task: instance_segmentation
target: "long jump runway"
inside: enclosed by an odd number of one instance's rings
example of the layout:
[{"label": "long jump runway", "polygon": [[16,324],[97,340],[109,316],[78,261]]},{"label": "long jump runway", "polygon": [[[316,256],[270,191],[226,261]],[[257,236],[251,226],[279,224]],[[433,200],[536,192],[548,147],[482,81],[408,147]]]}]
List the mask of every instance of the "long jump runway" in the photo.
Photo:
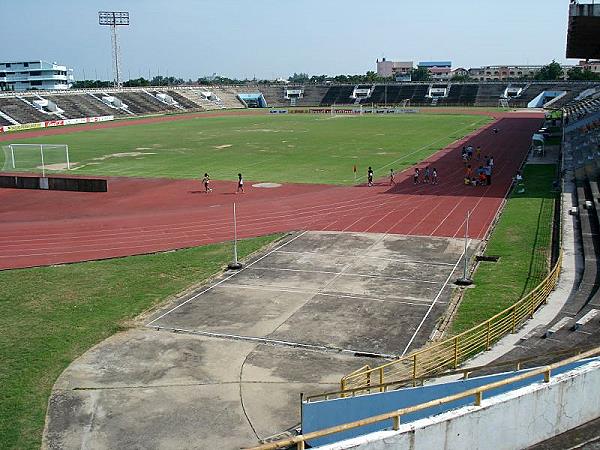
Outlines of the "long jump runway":
[{"label": "long jump runway", "polygon": [[[268,189],[249,186],[248,193],[234,196],[234,183],[216,182],[213,194],[202,194],[199,180],[182,180],[110,178],[108,194],[0,189],[0,269],[20,268],[142,254],[232,240],[232,203],[236,201],[238,213],[238,235],[242,238],[296,230],[368,232],[423,236],[456,237],[463,233],[465,215],[471,210],[470,236],[475,239],[484,238],[505,197],[514,174],[529,149],[531,135],[540,126],[540,116],[532,113],[507,114],[487,127],[437,153],[419,165],[436,167],[440,177],[439,185],[412,185],[412,169],[397,175],[397,186],[390,187],[385,180],[373,187],[345,187],[325,185],[287,185]],[[460,157],[460,148],[467,141],[475,146],[481,145],[484,154],[493,155],[495,163],[492,186],[483,187],[464,186],[462,182],[464,167]],[[382,166],[375,175],[384,176],[390,169]],[[500,133],[492,134],[491,127],[499,127]]]}]

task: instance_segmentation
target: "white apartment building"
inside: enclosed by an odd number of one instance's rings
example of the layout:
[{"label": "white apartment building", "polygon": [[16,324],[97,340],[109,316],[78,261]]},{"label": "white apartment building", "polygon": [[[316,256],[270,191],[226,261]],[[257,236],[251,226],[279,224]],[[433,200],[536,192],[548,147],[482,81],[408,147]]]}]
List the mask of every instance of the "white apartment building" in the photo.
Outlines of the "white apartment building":
[{"label": "white apartment building", "polygon": [[70,88],[74,79],[72,74],[73,70],[61,65],[38,60],[39,61],[9,62],[0,62],[0,90],[21,91],[34,90],[58,90]]}]

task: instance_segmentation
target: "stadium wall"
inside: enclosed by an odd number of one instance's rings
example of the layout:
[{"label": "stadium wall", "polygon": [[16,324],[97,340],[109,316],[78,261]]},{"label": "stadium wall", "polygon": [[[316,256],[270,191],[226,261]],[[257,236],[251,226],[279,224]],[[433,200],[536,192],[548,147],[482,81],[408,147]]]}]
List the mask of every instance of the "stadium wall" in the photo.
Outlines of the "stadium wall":
[{"label": "stadium wall", "polygon": [[0,132],[20,131],[34,129],[46,128],[79,124],[103,122],[114,120],[114,116],[98,116],[96,117],[91,117],[75,119],[54,120],[24,124],[3,126],[0,127]]},{"label": "stadium wall", "polygon": [[359,450],[382,450],[402,448],[418,449],[453,449],[476,448],[513,449],[525,448],[560,434],[597,418],[600,410],[600,361],[593,361],[588,364],[563,374],[552,377],[548,383],[541,383],[521,388],[483,401],[481,406],[468,406],[433,417],[400,426],[399,431],[382,431],[318,448],[324,450],[354,449]]}]

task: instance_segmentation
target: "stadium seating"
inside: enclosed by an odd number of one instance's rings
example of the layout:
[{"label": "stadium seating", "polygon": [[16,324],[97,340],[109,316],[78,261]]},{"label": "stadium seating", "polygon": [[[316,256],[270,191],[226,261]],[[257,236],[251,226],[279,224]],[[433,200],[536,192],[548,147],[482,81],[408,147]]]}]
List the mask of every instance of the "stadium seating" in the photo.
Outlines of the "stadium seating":
[{"label": "stadium seating", "polygon": [[5,117],[0,116],[0,127],[3,126],[13,125],[13,123],[4,118]]},{"label": "stadium seating", "polygon": [[108,92],[109,95],[112,95],[118,98],[128,105],[129,110],[137,114],[141,114],[158,113],[168,111],[172,111],[176,109],[175,107],[161,102],[151,95],[143,91],[118,91],[116,92]]},{"label": "stadium seating", "polygon": [[499,101],[505,90],[506,90],[507,84],[503,83],[491,83],[487,84],[480,84],[477,92],[476,97],[474,102],[475,106],[498,106]]},{"label": "stadium seating", "polygon": [[346,105],[354,103],[356,101],[351,97],[355,87],[354,85],[339,85],[339,86],[331,86],[321,101],[321,106],[342,105]]},{"label": "stadium seating", "polygon": [[125,115],[124,111],[110,107],[102,102],[91,96],[86,94],[73,94],[71,95],[45,95],[45,97],[58,105],[63,111],[63,115],[70,119],[75,118],[80,118],[111,115],[118,116]]},{"label": "stadium seating", "polygon": [[0,97],[0,110],[21,124],[39,122],[54,119],[54,116],[41,112],[32,106],[21,100],[18,96],[13,97]]},{"label": "stadium seating", "polygon": [[208,94],[210,92],[211,96],[215,94],[212,93],[210,86],[205,88],[200,88],[182,89],[177,92],[182,96],[186,98],[190,101],[201,106],[205,110],[209,110],[220,109],[224,107],[219,99],[215,97],[208,97],[204,94]]},{"label": "stadium seating", "polygon": [[[21,124],[66,118],[76,118],[112,115],[116,117],[246,107],[239,97],[240,93],[261,92],[269,107],[352,105],[401,105],[409,101],[412,106],[432,105],[430,90],[438,85],[430,83],[396,83],[381,85],[294,85],[278,84],[270,85],[163,87],[77,90],[62,92],[42,92],[0,95],[0,126]],[[448,89],[446,96],[437,96],[434,100],[437,104],[447,106],[497,106],[503,97],[509,107],[524,107],[545,91],[559,91],[565,94],[558,97],[549,96],[546,106],[555,109],[566,108],[571,119],[578,118],[596,110],[599,102],[600,84],[588,83],[546,82],[516,83],[447,83],[442,86]],[[60,109],[54,113],[41,111],[33,106],[32,102],[40,99],[49,100],[51,108],[55,105]],[[105,104],[101,99],[112,96],[128,106],[124,109]],[[353,94],[360,88],[371,90],[368,97],[354,98]],[[302,97],[285,98],[288,90],[301,91]],[[514,89],[508,99],[504,96],[508,86]]]},{"label": "stadium seating", "polygon": [[425,102],[425,98],[428,92],[429,88],[430,87],[426,84],[417,84],[412,92],[412,96],[410,97],[411,103],[416,104],[424,104]]},{"label": "stadium seating", "polygon": [[446,104],[458,106],[470,106],[474,104],[476,99],[479,87],[475,84],[451,84],[447,97],[439,99],[439,104]]},{"label": "stadium seating", "polygon": [[245,106],[237,96],[239,92],[236,88],[230,87],[217,87],[212,90],[221,101],[222,106],[226,108],[242,108]]},{"label": "stadium seating", "polygon": [[275,107],[290,106],[290,99],[286,99],[285,96],[286,89],[291,88],[287,86],[277,85],[261,85],[257,87],[257,91],[261,92],[267,102],[268,106]]},{"label": "stadium seating", "polygon": [[183,108],[191,110],[202,110],[204,109],[202,105],[182,95],[178,91],[172,90],[164,92],[170,96],[182,106]]}]

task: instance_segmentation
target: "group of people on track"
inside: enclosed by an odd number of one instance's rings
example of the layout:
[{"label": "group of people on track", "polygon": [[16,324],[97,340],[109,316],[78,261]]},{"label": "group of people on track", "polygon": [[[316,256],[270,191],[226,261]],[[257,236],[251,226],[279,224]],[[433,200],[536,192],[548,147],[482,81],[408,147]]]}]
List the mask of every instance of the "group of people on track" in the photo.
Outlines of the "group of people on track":
[{"label": "group of people on track", "polygon": [[423,170],[422,177],[421,181],[421,170],[417,167],[414,172],[413,177],[413,184],[417,185],[421,183],[426,184],[431,184],[435,185],[438,184],[438,173],[436,168],[431,168],[427,165]]},{"label": "group of people on track", "polygon": [[[415,172],[413,176],[413,180],[414,184],[420,184],[421,182],[425,184],[438,184],[438,173],[436,168],[432,168],[428,166],[423,170],[423,175],[421,181],[421,171],[419,168],[415,168]],[[374,173],[372,168],[373,167],[369,166],[367,172],[367,184],[369,187],[373,186],[373,177]],[[390,169],[389,178],[389,186],[396,186],[395,176],[396,174],[394,169]]]},{"label": "group of people on track", "polygon": [[[204,192],[207,194],[213,191],[213,190],[210,186],[210,181],[211,181],[210,177],[208,173],[205,173],[203,178],[202,179],[202,183],[204,187]],[[237,189],[235,193],[244,193],[244,181],[241,173],[238,173],[238,180]]]},{"label": "group of people on track", "polygon": [[[472,145],[462,146],[461,154],[461,158],[465,166],[463,183],[466,185],[477,186],[487,186],[491,185],[492,179],[492,175],[494,164],[494,159],[493,154],[489,156],[485,155],[482,161],[481,154],[481,148],[479,145],[475,150]],[[480,162],[479,167],[475,168],[474,160]]]}]

